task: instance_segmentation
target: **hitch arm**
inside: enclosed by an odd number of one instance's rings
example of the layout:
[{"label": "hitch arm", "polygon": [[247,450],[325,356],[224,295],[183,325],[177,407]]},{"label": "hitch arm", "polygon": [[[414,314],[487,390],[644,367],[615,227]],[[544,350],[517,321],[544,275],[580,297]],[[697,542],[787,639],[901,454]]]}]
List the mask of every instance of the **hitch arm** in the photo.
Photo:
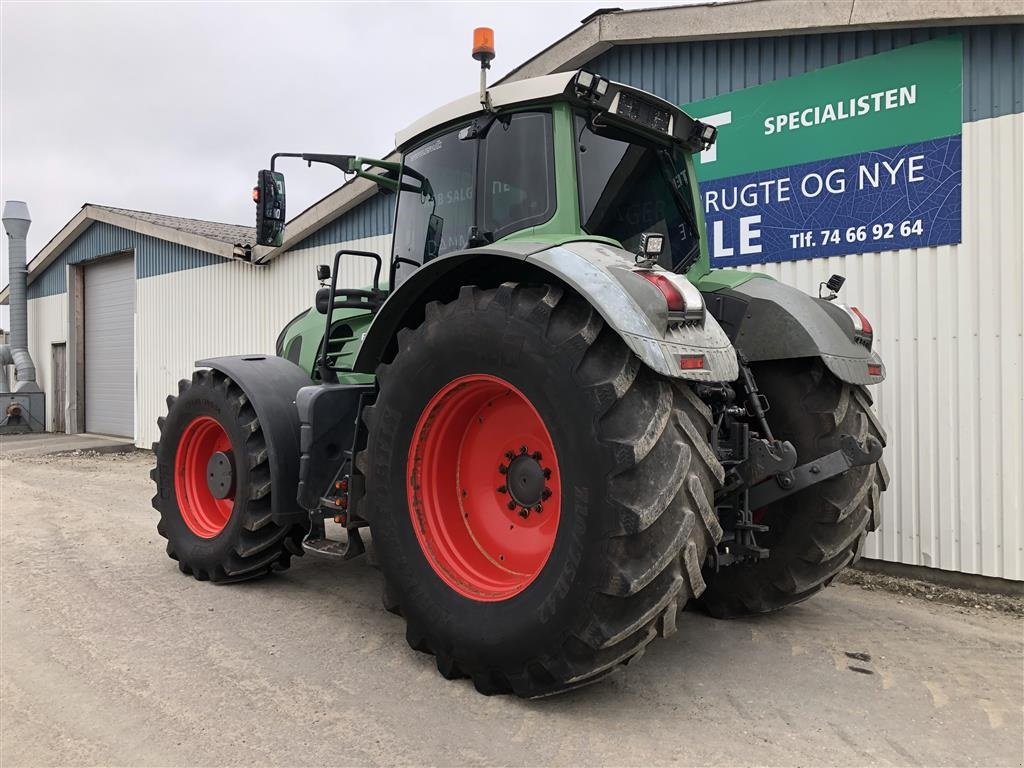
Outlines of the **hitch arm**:
[{"label": "hitch arm", "polygon": [[749,489],[749,504],[751,509],[759,509],[806,488],[843,473],[855,466],[863,466],[875,463],[881,458],[883,449],[881,444],[872,434],[866,437],[863,444],[851,435],[845,434],[840,437],[840,449],[767,480]]}]

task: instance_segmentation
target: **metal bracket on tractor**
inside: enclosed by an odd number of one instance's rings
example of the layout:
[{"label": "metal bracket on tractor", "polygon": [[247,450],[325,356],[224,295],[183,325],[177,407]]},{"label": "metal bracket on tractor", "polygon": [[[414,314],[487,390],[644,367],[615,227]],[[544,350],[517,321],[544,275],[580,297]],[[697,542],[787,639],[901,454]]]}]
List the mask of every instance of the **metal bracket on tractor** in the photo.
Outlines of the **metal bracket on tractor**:
[{"label": "metal bracket on tractor", "polygon": [[[368,526],[367,522],[360,514],[359,504],[365,493],[364,477],[354,466],[355,455],[365,446],[366,429],[362,422],[362,409],[376,398],[376,388],[372,385],[325,384],[302,388],[295,397],[300,421],[300,460],[297,498],[301,506],[309,511],[311,523],[310,532],[302,543],[305,549],[327,555],[352,559],[364,553],[365,547],[359,529]],[[324,520],[331,518],[346,529],[345,541],[327,538]]]},{"label": "metal bracket on tractor", "polygon": [[881,458],[883,447],[875,437],[868,435],[862,442],[850,434],[840,434],[838,450],[798,466],[796,450],[790,442],[774,439],[766,418],[770,405],[758,388],[746,359],[739,353],[740,367],[739,387],[744,395],[744,404],[735,404],[736,393],[731,385],[715,385],[700,387],[699,394],[711,407],[716,419],[709,440],[725,470],[725,481],[716,496],[716,509],[725,534],[718,548],[711,553],[713,569],[739,562],[752,562],[769,557],[769,550],[759,545],[755,535],[769,531],[757,513],[780,500],[845,472],[854,467],[873,464]]},{"label": "metal bracket on tractor", "polygon": [[854,467],[874,464],[880,460],[883,450],[881,443],[873,435],[868,435],[862,443],[850,434],[844,434],[839,437],[840,449],[795,468],[776,475],[774,483],[766,481],[749,490],[749,500],[752,508],[759,509],[813,485],[841,474]]}]

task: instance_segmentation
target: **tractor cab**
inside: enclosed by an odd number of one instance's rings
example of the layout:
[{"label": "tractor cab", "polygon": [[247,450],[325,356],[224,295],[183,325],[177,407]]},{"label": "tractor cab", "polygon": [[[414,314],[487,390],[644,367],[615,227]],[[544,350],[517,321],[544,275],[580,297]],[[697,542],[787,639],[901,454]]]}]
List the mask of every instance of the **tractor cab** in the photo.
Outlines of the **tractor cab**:
[{"label": "tractor cab", "polygon": [[546,245],[572,240],[596,240],[635,252],[645,234],[661,235],[658,263],[666,269],[684,273],[701,259],[702,224],[691,155],[713,144],[717,128],[689,118],[681,109],[652,95],[582,70],[499,86],[441,107],[397,135],[399,160],[375,160],[345,155],[279,153],[273,157],[270,171],[262,171],[257,189],[259,245],[281,245],[284,227],[284,177],[273,168],[277,157],[294,157],[329,164],[376,182],[384,192],[398,195],[388,288],[396,287],[420,266],[447,253],[499,243],[530,242]]},{"label": "tractor cab", "polygon": [[684,273],[700,259],[701,227],[691,155],[712,143],[716,128],[693,120],[668,102],[585,71],[553,75],[494,88],[481,99],[470,96],[437,110],[398,135],[403,178],[427,179],[429,184],[399,192],[393,247],[396,285],[422,264],[455,251],[498,243],[529,242],[547,245],[578,239],[602,241],[635,253],[644,234],[660,235],[663,247],[656,261],[667,269]]}]

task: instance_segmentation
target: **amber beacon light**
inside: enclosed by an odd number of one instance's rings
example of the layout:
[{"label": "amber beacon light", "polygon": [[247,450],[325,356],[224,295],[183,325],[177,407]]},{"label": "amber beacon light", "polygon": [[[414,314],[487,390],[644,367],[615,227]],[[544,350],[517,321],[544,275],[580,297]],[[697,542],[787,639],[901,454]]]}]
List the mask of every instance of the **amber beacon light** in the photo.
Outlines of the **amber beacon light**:
[{"label": "amber beacon light", "polygon": [[472,54],[473,58],[481,62],[482,68],[489,68],[489,62],[495,58],[494,35],[493,29],[486,27],[478,27],[474,29],[473,38],[473,47]]}]

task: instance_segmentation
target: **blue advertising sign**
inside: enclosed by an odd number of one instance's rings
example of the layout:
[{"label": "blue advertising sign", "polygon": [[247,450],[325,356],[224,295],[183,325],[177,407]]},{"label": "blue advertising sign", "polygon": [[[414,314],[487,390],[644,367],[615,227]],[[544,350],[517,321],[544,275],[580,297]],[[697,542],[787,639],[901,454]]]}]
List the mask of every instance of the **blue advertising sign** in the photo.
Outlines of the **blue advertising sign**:
[{"label": "blue advertising sign", "polygon": [[962,40],[954,35],[711,99],[685,107],[691,114],[719,126],[719,140],[696,164],[707,227],[711,267],[723,267],[957,243],[961,240],[961,132]]}]

